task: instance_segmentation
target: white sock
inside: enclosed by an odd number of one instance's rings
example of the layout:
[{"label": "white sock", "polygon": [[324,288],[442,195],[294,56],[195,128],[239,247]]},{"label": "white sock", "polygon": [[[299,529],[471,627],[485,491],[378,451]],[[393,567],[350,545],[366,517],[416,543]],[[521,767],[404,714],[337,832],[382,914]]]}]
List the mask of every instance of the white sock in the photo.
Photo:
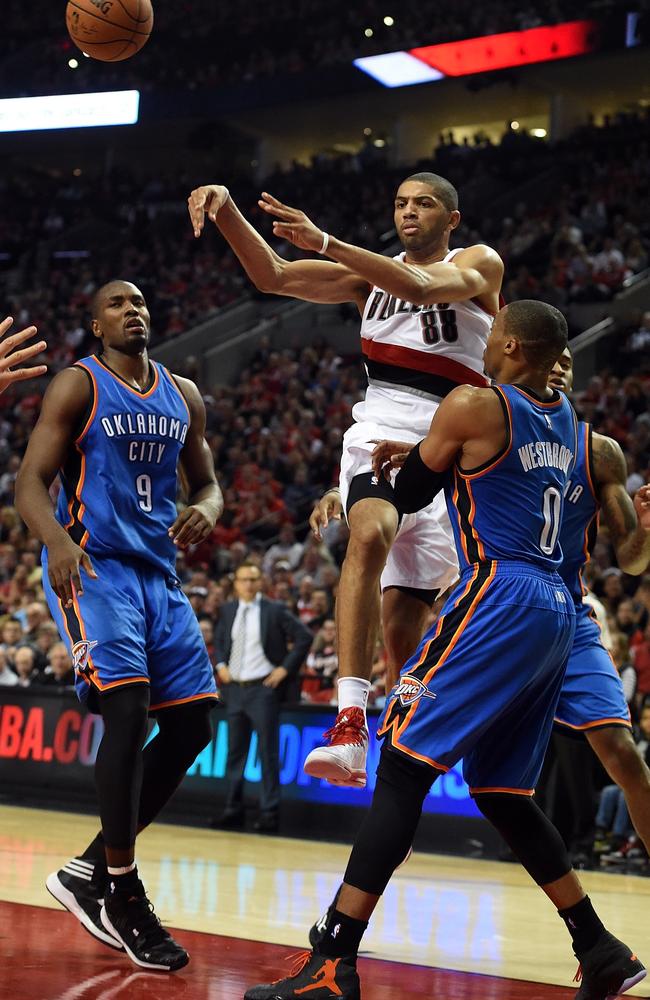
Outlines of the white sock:
[{"label": "white sock", "polygon": [[362,709],[365,718],[369,693],[371,685],[369,681],[361,678],[351,677],[339,678],[337,685],[338,693],[338,708],[340,712],[348,708],[356,707]]},{"label": "white sock", "polygon": [[136,869],[136,861],[127,866],[119,867],[115,867],[107,866],[108,874],[115,876],[119,876],[128,874]]}]

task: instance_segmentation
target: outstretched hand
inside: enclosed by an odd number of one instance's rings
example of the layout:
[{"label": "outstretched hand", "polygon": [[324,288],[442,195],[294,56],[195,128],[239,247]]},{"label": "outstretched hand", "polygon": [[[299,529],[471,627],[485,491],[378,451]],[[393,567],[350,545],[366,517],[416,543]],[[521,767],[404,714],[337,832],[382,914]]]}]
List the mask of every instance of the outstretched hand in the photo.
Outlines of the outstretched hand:
[{"label": "outstretched hand", "polygon": [[324,234],[302,211],[285,205],[267,192],[263,192],[258,204],[267,214],[275,217],[273,224],[273,232],[276,237],[285,239],[301,249],[319,252],[323,244]]},{"label": "outstretched hand", "polygon": [[383,474],[386,479],[392,470],[401,468],[415,444],[392,440],[384,440],[378,441],[374,439],[370,442],[376,445],[371,456],[372,467],[374,475],[378,478]]},{"label": "outstretched hand", "polygon": [[[47,366],[41,365],[28,368],[20,368],[12,370],[15,365],[23,363],[43,352],[48,346],[44,340],[19,350],[14,349],[33,338],[37,331],[36,326],[31,326],[8,337],[5,341],[0,340],[0,394],[13,383],[40,376],[47,372]],[[7,317],[0,324],[0,339],[4,336],[13,324],[13,317]]]},{"label": "outstretched hand", "polygon": [[212,222],[216,221],[217,214],[226,202],[229,196],[229,191],[224,185],[205,185],[193,190],[188,198],[188,209],[195,237],[199,237],[203,229],[206,213]]},{"label": "outstretched hand", "polygon": [[338,490],[329,491],[316,503],[309,519],[310,527],[315,538],[320,541],[322,540],[322,532],[327,526],[330,519],[341,519],[343,510],[340,494]]}]

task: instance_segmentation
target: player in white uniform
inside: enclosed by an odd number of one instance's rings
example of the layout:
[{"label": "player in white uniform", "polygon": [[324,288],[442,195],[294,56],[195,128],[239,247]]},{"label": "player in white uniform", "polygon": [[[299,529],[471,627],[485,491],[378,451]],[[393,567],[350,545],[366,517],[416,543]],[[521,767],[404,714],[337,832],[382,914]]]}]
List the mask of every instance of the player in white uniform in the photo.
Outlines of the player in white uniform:
[{"label": "player in white uniform", "polygon": [[498,307],[504,265],[496,252],[483,244],[449,252],[449,237],[460,221],[456,189],[446,179],[427,172],[408,177],[396,192],[394,218],[405,252],[392,259],[343,242],[319,229],[301,212],[264,193],[258,205],[274,219],[274,233],[307,250],[327,255],[332,261],[305,260],[289,262],[279,257],[239,212],[225,187],[213,184],[195,189],[188,200],[195,237],[200,235],[206,214],[218,226],[258,290],[321,303],[356,302],[362,317],[361,337],[369,383],[365,400],[353,408],[355,423],[345,435],[341,471],[341,493],[350,528],[350,539],[342,571],[337,604],[339,672],[339,713],[326,745],[311,752],[304,765],[307,773],[339,784],[364,785],[368,736],[365,716],[370,674],[381,612],[384,625],[384,641],[394,670],[406,660],[418,644],[432,600],[455,579],[457,565],[444,503],[437,501],[424,511],[400,520],[393,502],[391,484],[373,476],[371,461],[374,440],[393,438],[415,442],[425,436],[439,401],[458,384],[484,385],[482,354]]}]

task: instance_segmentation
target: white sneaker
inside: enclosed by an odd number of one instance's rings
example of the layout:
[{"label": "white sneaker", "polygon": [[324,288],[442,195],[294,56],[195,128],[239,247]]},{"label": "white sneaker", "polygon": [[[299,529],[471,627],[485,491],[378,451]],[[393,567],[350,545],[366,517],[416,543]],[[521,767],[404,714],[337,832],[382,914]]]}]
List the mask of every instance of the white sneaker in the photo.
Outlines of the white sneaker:
[{"label": "white sneaker", "polygon": [[312,750],[306,759],[304,766],[305,773],[312,777],[326,780],[334,785],[360,788],[366,785],[366,764],[369,736],[362,709],[355,707],[340,711],[333,727],[323,735],[329,744]]}]

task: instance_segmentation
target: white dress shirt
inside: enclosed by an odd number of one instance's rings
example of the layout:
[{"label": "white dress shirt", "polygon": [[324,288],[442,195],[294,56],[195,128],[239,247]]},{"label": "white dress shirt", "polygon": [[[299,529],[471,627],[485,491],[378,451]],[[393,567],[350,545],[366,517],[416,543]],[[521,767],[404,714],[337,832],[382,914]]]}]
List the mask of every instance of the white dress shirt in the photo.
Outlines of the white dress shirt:
[{"label": "white dress shirt", "polygon": [[264,653],[261,640],[261,595],[258,594],[253,602],[247,603],[240,600],[231,631],[233,642],[238,632],[242,618],[246,613],[246,628],[241,663],[232,663],[232,653],[229,667],[232,679],[238,682],[246,682],[264,679],[275,669]]}]

